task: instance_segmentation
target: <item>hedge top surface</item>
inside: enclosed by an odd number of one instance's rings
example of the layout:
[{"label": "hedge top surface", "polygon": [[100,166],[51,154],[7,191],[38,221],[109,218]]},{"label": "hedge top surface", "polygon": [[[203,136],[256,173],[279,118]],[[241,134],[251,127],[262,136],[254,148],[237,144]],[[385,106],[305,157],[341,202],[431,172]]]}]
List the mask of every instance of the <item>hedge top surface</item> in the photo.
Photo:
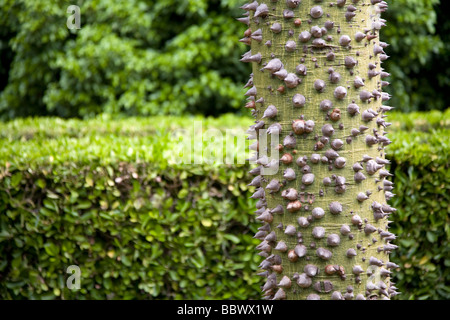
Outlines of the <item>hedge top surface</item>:
[{"label": "hedge top surface", "polygon": [[[105,165],[122,161],[140,163],[144,162],[164,167],[173,165],[173,150],[177,143],[172,134],[176,131],[193,138],[199,131],[203,131],[203,153],[207,144],[205,132],[211,129],[218,129],[222,134],[224,143],[226,138],[226,131],[230,130],[242,138],[246,137],[245,131],[252,122],[251,118],[235,116],[229,114],[216,118],[192,117],[159,117],[112,119],[108,117],[100,117],[90,120],[65,120],[58,118],[29,118],[0,123],[0,165],[37,167],[43,165],[55,165],[68,162],[80,164],[96,164]],[[450,135],[450,109],[444,112],[435,111],[424,113],[418,112],[410,114],[393,113],[386,119],[393,124],[390,138],[393,142],[387,149],[388,157],[399,157],[398,161],[408,161],[415,165],[426,165],[434,161],[442,162],[447,160],[442,155],[450,153],[448,139]],[[245,139],[245,146],[234,143],[235,153],[248,152],[249,141]]]},{"label": "hedge top surface", "polygon": [[[96,163],[102,165],[123,161],[140,163],[145,162],[160,166],[175,165],[173,161],[174,155],[173,151],[180,141],[191,142],[192,152],[205,152],[205,148],[210,140],[205,133],[210,129],[218,129],[222,135],[222,141],[225,141],[227,131],[240,137],[245,144],[233,143],[234,148],[240,148],[240,152],[245,152],[249,143],[245,133],[251,120],[249,118],[230,115],[225,115],[217,119],[201,117],[165,117],[131,118],[111,120],[107,117],[100,117],[90,120],[65,120],[58,118],[32,118],[20,119],[0,124],[0,161],[3,166],[7,162],[11,165],[33,167],[43,165],[54,165],[67,162],[82,164]],[[198,137],[199,132],[203,133],[203,149],[193,147],[194,137]],[[187,138],[187,140],[177,140],[177,133]]]}]

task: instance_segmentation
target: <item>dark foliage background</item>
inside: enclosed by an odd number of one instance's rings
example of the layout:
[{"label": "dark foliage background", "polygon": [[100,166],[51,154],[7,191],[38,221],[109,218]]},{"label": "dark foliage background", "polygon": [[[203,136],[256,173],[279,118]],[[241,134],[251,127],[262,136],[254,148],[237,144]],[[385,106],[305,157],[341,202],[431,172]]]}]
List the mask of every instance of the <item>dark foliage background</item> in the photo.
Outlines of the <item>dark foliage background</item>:
[{"label": "dark foliage background", "polygon": [[[66,28],[68,2],[59,0],[0,0],[0,116],[5,119],[34,115],[54,115],[64,117],[91,117],[100,113],[119,115],[163,115],[198,114],[215,116],[228,112],[239,112],[244,101],[242,88],[250,71],[249,66],[239,62],[240,55],[248,49],[238,41],[246,27],[234,19],[242,14],[241,0],[157,0],[134,0],[117,2],[112,0],[76,1],[81,9],[81,29],[72,32]],[[387,90],[394,96],[390,103],[401,111],[444,109],[450,105],[450,98],[446,91],[450,84],[450,44],[449,39],[450,27],[443,1],[435,0],[396,0],[390,1],[390,8],[384,18],[389,20],[381,38],[392,45],[385,51],[392,57],[383,65],[392,75],[389,80],[392,84]]]}]

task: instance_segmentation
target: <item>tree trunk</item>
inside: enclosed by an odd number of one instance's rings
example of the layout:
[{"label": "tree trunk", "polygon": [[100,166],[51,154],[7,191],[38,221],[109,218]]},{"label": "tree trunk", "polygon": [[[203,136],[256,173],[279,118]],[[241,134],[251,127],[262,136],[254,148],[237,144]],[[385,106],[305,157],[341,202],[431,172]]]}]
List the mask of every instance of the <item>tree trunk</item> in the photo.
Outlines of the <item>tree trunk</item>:
[{"label": "tree trunk", "polygon": [[[240,41],[249,45],[251,50],[243,55],[242,61],[253,63],[253,72],[246,86],[248,99],[246,107],[251,109],[256,121],[249,131],[252,138],[259,139],[251,148],[258,150],[256,157],[258,166],[250,172],[254,177],[252,184],[256,189],[252,197],[257,199],[257,219],[263,223],[255,237],[261,240],[258,250],[263,258],[260,275],[266,277],[262,290],[264,299],[362,299],[388,299],[397,294],[390,280],[391,269],[399,267],[389,261],[389,252],[397,247],[389,242],[396,238],[388,229],[388,215],[396,210],[385,203],[392,195],[392,183],[386,179],[390,174],[386,169],[385,148],[390,142],[386,135],[385,112],[392,108],[381,104],[390,97],[381,88],[389,83],[382,80],[389,75],[380,65],[387,57],[383,50],[387,45],[379,40],[379,30],[386,23],[379,15],[387,9],[386,2],[377,0],[330,1],[296,0],[266,0],[243,5],[246,15],[238,19],[249,27]],[[266,149],[263,139],[266,129],[268,134],[268,157],[264,156]],[[280,128],[279,145],[275,137]]]}]

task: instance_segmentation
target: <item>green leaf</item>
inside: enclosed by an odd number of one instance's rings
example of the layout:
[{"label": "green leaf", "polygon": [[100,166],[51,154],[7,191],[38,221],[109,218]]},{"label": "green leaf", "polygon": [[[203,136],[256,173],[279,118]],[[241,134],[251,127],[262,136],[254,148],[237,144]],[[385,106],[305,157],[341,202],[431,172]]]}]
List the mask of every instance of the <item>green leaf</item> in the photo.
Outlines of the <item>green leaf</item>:
[{"label": "green leaf", "polygon": [[22,179],[23,176],[21,172],[16,172],[18,173],[13,174],[11,178],[11,185],[13,188],[17,187],[20,183]]},{"label": "green leaf", "polygon": [[427,231],[426,236],[428,240],[429,241],[433,243],[436,242],[437,238],[437,237],[436,233],[431,231]]},{"label": "green leaf", "polygon": [[237,244],[241,241],[240,240],[237,236],[230,234],[225,234],[224,237],[225,238],[231,241],[236,244]]},{"label": "green leaf", "polygon": [[45,243],[44,246],[44,248],[47,254],[51,256],[57,256],[59,253],[59,247],[57,246],[53,243]]}]

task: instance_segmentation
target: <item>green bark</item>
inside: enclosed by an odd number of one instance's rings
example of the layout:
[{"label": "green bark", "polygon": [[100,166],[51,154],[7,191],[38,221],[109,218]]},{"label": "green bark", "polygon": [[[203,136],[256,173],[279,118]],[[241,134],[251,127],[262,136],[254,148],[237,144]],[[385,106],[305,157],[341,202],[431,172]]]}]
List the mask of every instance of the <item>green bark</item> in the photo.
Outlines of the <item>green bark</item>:
[{"label": "green bark", "polygon": [[[240,20],[250,26],[241,42],[249,43],[251,50],[243,56],[243,61],[253,63],[253,72],[247,85],[249,99],[246,107],[251,108],[256,121],[252,129],[259,131],[277,123],[282,127],[279,140],[283,147],[280,154],[281,159],[278,172],[273,175],[256,176],[253,183],[257,188],[253,197],[258,198],[257,219],[263,223],[256,237],[262,240],[258,250],[265,259],[261,264],[261,275],[267,277],[262,291],[264,299],[388,299],[396,293],[388,274],[397,266],[389,263],[389,252],[396,247],[389,242],[396,237],[388,232],[388,215],[395,210],[386,204],[392,188],[387,176],[384,147],[390,143],[385,134],[385,112],[391,108],[381,106],[390,97],[382,92],[385,76],[381,64],[387,57],[383,51],[385,45],[378,37],[380,28],[384,23],[379,14],[385,10],[385,3],[377,0],[329,1],[274,1],[267,0],[243,5],[249,15]],[[295,179],[287,180],[283,175],[289,167],[295,171]],[[295,226],[295,235],[286,235],[286,226]],[[314,276],[304,271],[307,264],[310,271],[317,267],[319,273]],[[279,214],[272,211],[280,204],[283,210]],[[300,93],[297,104],[293,104],[293,96]],[[284,66],[272,68],[276,64],[278,58]],[[353,249],[357,256],[349,256],[348,249]],[[269,145],[275,134],[268,134]],[[260,153],[257,158],[259,163],[264,162]],[[269,157],[275,155],[272,144]],[[325,259],[328,252],[332,254],[331,258]],[[336,206],[335,214],[330,207]],[[290,154],[294,160],[289,163]]]}]

